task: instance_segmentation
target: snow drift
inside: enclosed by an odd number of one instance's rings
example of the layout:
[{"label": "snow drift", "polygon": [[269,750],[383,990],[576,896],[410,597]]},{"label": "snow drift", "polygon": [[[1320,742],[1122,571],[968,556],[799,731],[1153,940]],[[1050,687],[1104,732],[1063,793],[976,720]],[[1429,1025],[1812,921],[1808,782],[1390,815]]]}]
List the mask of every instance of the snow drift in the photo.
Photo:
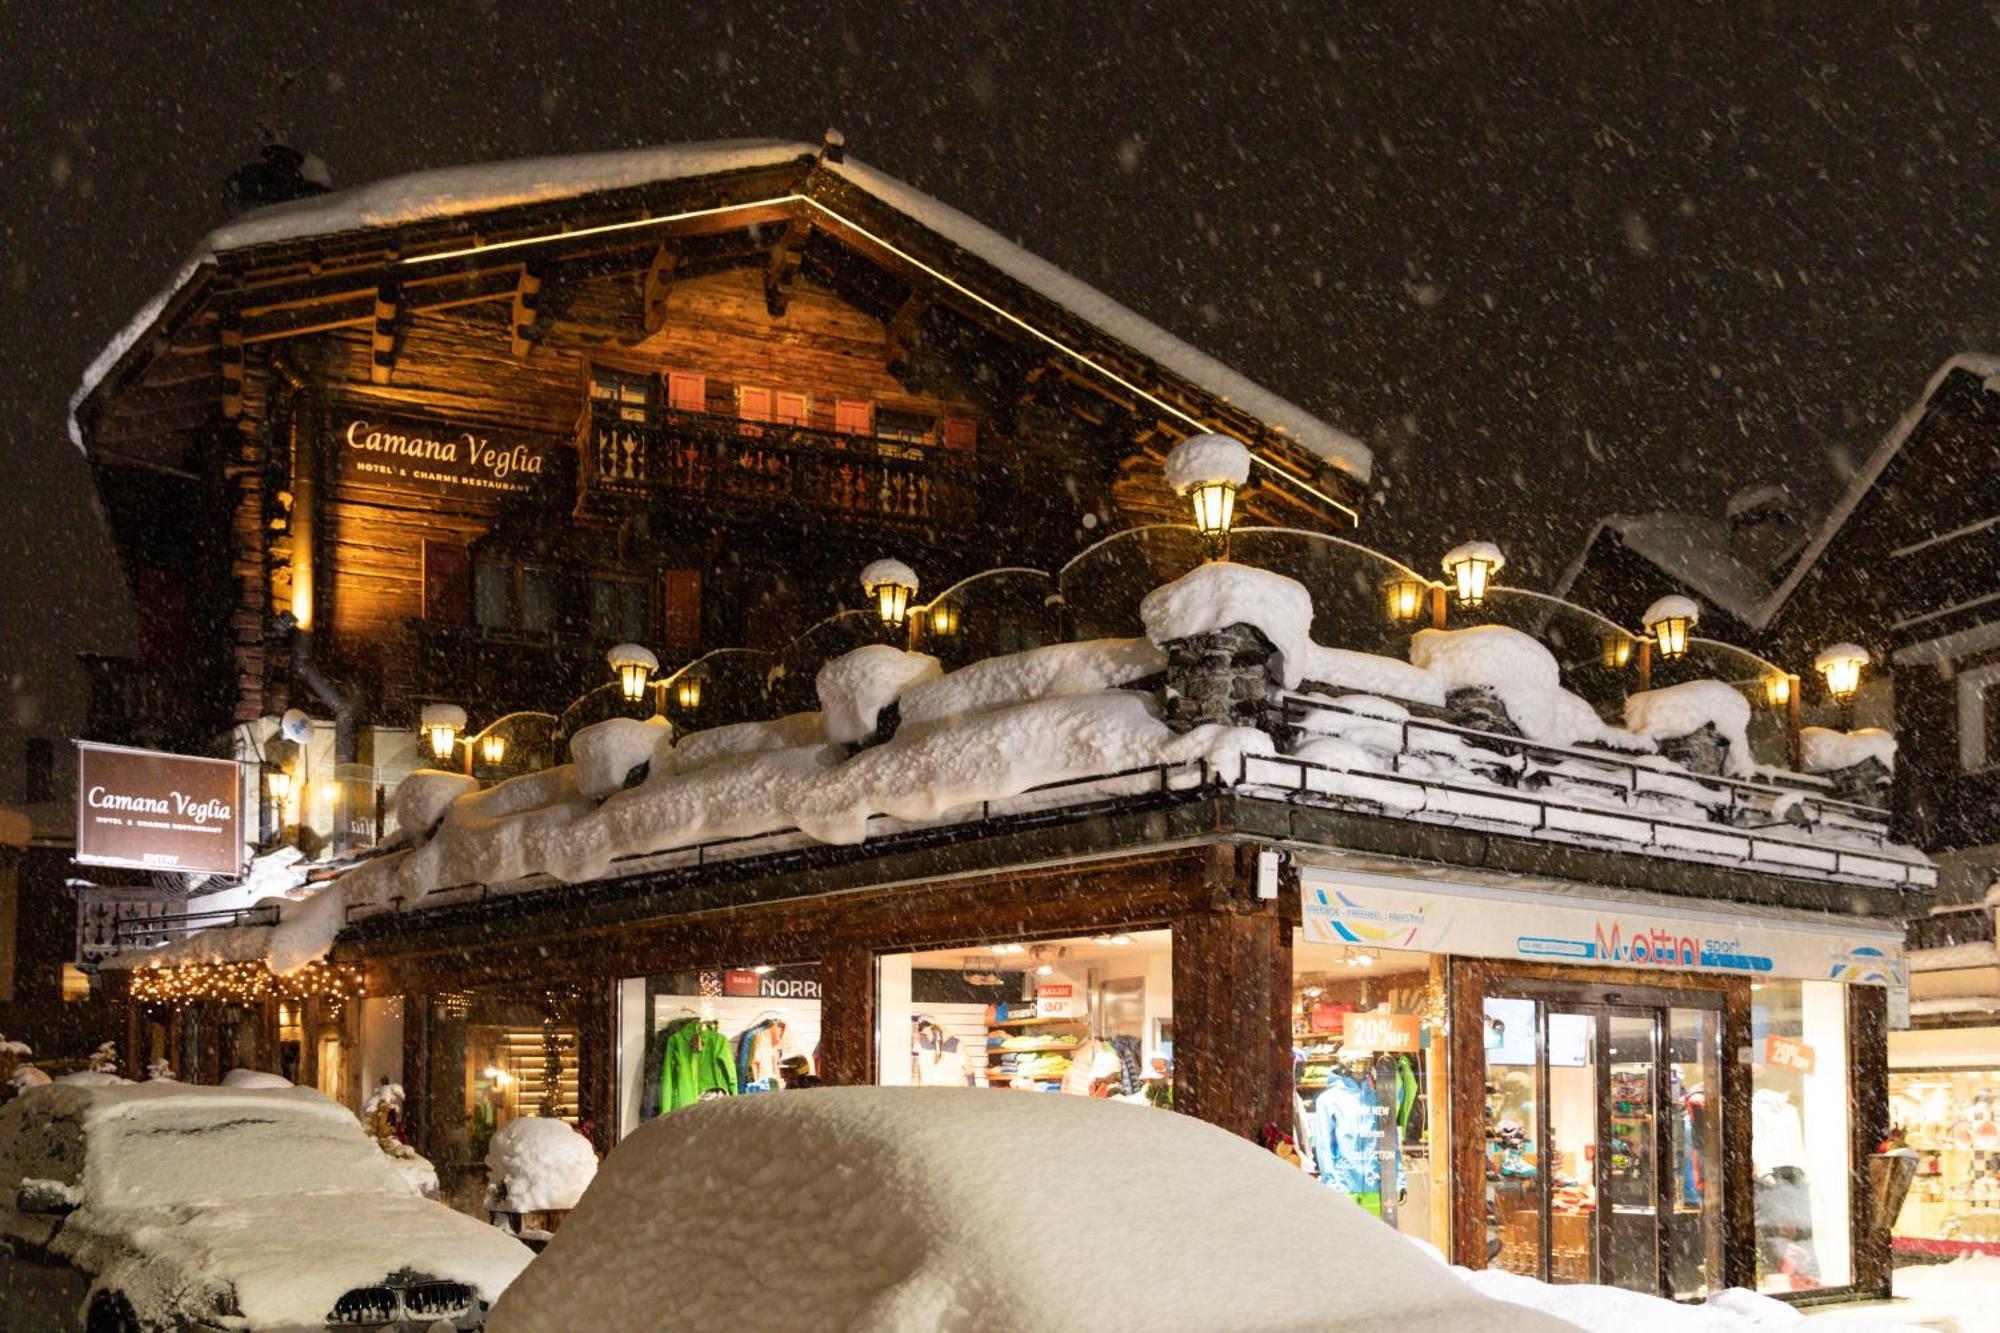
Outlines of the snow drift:
[{"label": "snow drift", "polygon": [[[969,1330],[1475,1328],[1499,1332],[1564,1328],[1546,1316],[1484,1299],[1354,1204],[1252,1144],[1190,1118],[1145,1107],[1075,1098],[1012,1096],[980,1089],[820,1089],[703,1104],[647,1124],[614,1151],[598,1179],[537,1262],[506,1292],[487,1325],[495,1333],[538,1333],[579,1328],[709,1329],[754,1324],[767,1329]],[[1060,1162],[1060,1208],[1047,1214],[1024,1194],[1021,1162]],[[1146,1256],[1142,1282],[1117,1281],[1136,1255]],[[672,1255],[669,1263],[633,1263],[634,1255]]]}]

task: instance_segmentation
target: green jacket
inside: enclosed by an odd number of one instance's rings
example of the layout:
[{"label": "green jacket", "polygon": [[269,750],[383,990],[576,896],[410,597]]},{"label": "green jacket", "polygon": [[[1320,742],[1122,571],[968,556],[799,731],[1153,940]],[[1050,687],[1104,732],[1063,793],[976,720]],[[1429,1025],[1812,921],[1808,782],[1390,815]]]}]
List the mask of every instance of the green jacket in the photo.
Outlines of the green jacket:
[{"label": "green jacket", "polygon": [[669,1037],[664,1051],[660,1074],[660,1105],[662,1114],[694,1104],[708,1093],[735,1095],[738,1091],[735,1066],[727,1042],[718,1031],[702,1023],[692,1022]]}]

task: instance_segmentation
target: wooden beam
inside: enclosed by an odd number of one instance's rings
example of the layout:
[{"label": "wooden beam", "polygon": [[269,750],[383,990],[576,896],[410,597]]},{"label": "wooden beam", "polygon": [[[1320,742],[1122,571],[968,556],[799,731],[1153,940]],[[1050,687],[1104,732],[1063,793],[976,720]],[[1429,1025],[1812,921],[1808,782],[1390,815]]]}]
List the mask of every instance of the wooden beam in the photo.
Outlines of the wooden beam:
[{"label": "wooden beam", "polygon": [[930,302],[918,289],[913,288],[886,325],[887,347],[887,368],[890,374],[900,380],[908,373],[910,359],[920,338],[919,323]]},{"label": "wooden beam", "polygon": [[390,382],[394,366],[397,341],[397,328],[401,298],[400,288],[393,282],[385,282],[376,291],[374,320],[371,336],[371,354],[370,377],[372,383],[385,386]]},{"label": "wooden beam", "polygon": [[646,271],[643,295],[643,328],[645,336],[656,334],[666,325],[670,290],[680,259],[679,249],[662,244],[656,251]]},{"label": "wooden beam", "polygon": [[515,287],[510,325],[510,354],[516,362],[525,362],[534,340],[534,328],[539,310],[542,277],[537,264],[523,264]]},{"label": "wooden beam", "polygon": [[804,217],[792,219],[773,247],[766,267],[764,284],[767,309],[772,318],[784,317],[788,304],[788,286],[796,275],[802,261],[802,247],[812,230],[812,224]]},{"label": "wooden beam", "polygon": [[223,317],[219,333],[221,353],[222,397],[222,414],[226,420],[233,421],[241,418],[244,406],[243,389],[245,371],[244,332],[240,314],[228,311]]}]

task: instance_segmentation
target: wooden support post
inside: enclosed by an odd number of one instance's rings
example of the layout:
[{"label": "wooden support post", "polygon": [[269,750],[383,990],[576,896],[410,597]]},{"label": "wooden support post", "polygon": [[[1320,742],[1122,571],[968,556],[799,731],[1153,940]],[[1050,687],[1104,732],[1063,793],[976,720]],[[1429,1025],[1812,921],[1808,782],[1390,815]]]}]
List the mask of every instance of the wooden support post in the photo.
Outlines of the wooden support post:
[{"label": "wooden support post", "polygon": [[525,362],[531,348],[543,282],[542,275],[532,266],[524,265],[515,288],[510,325],[510,354],[516,362]]},{"label": "wooden support post", "polygon": [[430,998],[427,992],[405,992],[402,997],[403,1018],[400,1081],[404,1088],[405,1099],[402,1113],[405,1137],[419,1153],[427,1156],[431,1155],[426,1110],[429,1098],[425,1080],[428,1064]]},{"label": "wooden support post", "polygon": [[1433,585],[1430,590],[1430,611],[1432,629],[1447,629],[1448,605],[1448,591],[1443,585]]},{"label": "wooden support post", "polygon": [[643,328],[646,336],[660,332],[667,322],[670,290],[677,268],[679,256],[677,251],[663,245],[656,251],[645,276],[643,300]]},{"label": "wooden support post", "polygon": [[874,952],[865,945],[840,942],[828,948],[819,960],[823,1001],[819,1074],[828,1085],[855,1086],[872,1085],[876,1080],[876,1036],[877,980]]},{"label": "wooden support post", "polygon": [[1641,637],[1638,644],[1637,674],[1639,691],[1651,690],[1652,644],[1650,637]]},{"label": "wooden support post", "polygon": [[259,1039],[262,1067],[266,1072],[282,1073],[280,1026],[277,1011],[278,1002],[274,999],[268,999],[261,1002],[258,1007]]},{"label": "wooden support post", "polygon": [[316,996],[308,996],[299,1000],[300,1046],[299,1074],[296,1081],[299,1086],[313,1088],[319,1087],[319,1029],[323,1013],[322,1001]]},{"label": "wooden support post", "polygon": [[1174,919],[1172,957],[1175,1021],[1174,1108],[1253,1140],[1267,1123],[1289,1126],[1291,1119],[1291,942],[1289,930],[1275,910],[1255,911],[1197,911]]},{"label": "wooden support post", "polygon": [[1802,769],[1802,681],[1797,674],[1788,675],[1789,689],[1786,708],[1787,714],[1788,765],[1795,771]]},{"label": "wooden support post", "polygon": [[767,263],[764,282],[767,310],[772,318],[782,318],[788,309],[788,287],[802,264],[802,248],[812,229],[810,221],[800,216],[788,225],[773,248]]}]

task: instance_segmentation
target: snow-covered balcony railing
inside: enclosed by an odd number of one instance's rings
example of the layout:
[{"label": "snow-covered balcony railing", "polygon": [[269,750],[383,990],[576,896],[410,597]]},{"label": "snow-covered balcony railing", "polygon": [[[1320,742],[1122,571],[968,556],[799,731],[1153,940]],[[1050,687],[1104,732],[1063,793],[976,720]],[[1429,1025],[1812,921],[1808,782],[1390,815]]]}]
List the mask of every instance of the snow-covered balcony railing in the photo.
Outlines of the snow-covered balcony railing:
[{"label": "snow-covered balcony railing", "polygon": [[1365,808],[1372,813],[1741,865],[1781,873],[1868,880],[1911,889],[1930,889],[1937,882],[1934,866],[1891,841],[1886,811],[1833,798],[1829,783],[1812,775],[1782,773],[1758,781],[1695,773],[1660,757],[1540,742],[1416,715],[1407,704],[1380,698],[1345,703],[1277,691],[1271,711],[1274,729],[1289,737],[1340,737],[1335,745],[1303,741],[1312,757],[1245,755],[1239,781],[1245,791],[1276,789],[1288,798]]},{"label": "snow-covered balcony railing", "polygon": [[584,501],[671,497],[723,505],[785,505],[854,523],[896,528],[955,523],[971,519],[977,502],[972,452],[936,445],[690,412],[649,409],[643,421],[627,420],[620,405],[593,404],[583,423],[581,494]]},{"label": "snow-covered balcony railing", "polygon": [[262,903],[242,908],[203,911],[120,920],[114,924],[112,943],[116,949],[155,949],[187,938],[201,931],[253,926],[274,926],[280,917],[277,903]]}]

